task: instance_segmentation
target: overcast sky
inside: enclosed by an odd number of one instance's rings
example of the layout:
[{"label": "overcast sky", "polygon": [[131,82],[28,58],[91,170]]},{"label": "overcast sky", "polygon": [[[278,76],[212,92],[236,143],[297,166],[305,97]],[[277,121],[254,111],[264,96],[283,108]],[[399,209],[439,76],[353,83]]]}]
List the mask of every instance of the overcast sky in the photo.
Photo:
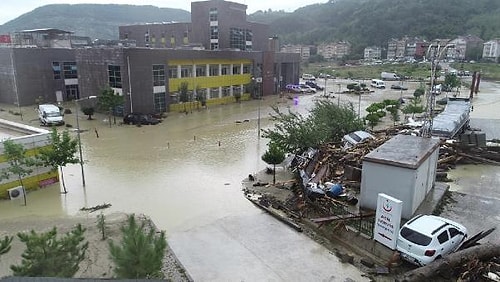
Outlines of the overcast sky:
[{"label": "overcast sky", "polygon": [[[25,13],[32,11],[38,7],[50,4],[73,4],[82,3],[105,4],[120,4],[143,5],[151,5],[163,8],[177,8],[186,10],[190,12],[190,5],[191,1],[187,0],[89,0],[7,0],[1,0],[0,9],[0,24],[3,24]],[[283,10],[289,12],[291,12],[298,8],[312,4],[319,3],[324,3],[328,0],[234,0],[230,2],[242,3],[247,5],[247,15],[259,10],[266,10],[270,9],[275,10]]]}]

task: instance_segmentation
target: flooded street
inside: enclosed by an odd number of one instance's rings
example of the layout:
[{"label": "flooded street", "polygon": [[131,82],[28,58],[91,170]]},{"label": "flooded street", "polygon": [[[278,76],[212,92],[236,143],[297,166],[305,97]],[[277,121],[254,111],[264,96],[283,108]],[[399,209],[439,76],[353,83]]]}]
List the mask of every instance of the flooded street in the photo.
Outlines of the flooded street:
[{"label": "flooded street", "polygon": [[[311,107],[317,95],[304,95],[295,100],[268,96],[263,101],[252,101],[215,107],[186,114],[172,114],[157,126],[110,125],[101,114],[90,121],[80,114],[80,125],[83,151],[86,186],[83,188],[80,165],[71,165],[63,169],[68,194],[60,194],[61,188],[59,184],[29,193],[27,197],[28,204],[25,208],[19,201],[0,201],[0,219],[17,220],[33,216],[56,217],[77,215],[95,217],[95,213],[87,214],[80,211],[81,207],[89,207],[108,203],[113,205],[104,213],[123,212],[149,215],[160,229],[166,230],[169,244],[195,281],[342,281],[349,278],[355,281],[367,280],[360,271],[349,264],[341,264],[336,256],[304,235],[296,232],[261,211],[243,197],[241,181],[250,174],[262,170],[266,165],[260,158],[267,148],[267,140],[257,137],[259,113],[262,129],[270,126],[269,116],[271,105],[277,104],[283,109],[289,108],[304,114]],[[488,166],[462,166],[449,174],[453,181],[451,190],[499,200],[500,168]],[[487,127],[493,132],[486,135],[488,139],[500,137],[495,128],[496,106],[500,102],[498,84],[483,82],[485,88],[474,101],[471,125],[478,128]],[[369,104],[377,100],[399,97],[402,93],[385,89],[359,97],[351,95],[338,96],[333,100],[342,104],[351,100],[355,111],[360,110],[362,115]],[[39,125],[33,108],[23,108],[23,122],[35,126]],[[491,224],[500,224],[498,202],[490,201],[497,206],[492,208]],[[450,217],[466,214],[473,215],[478,222],[477,215],[465,208],[460,212],[449,210]],[[65,116],[66,123],[76,126],[74,111]],[[2,111],[0,117],[20,121],[20,117]],[[328,81],[328,92],[337,90],[338,82]]]},{"label": "flooded street", "polygon": [[[82,207],[89,207],[109,203],[113,205],[104,213],[123,212],[149,215],[160,229],[166,230],[169,244],[195,281],[296,281],[331,280],[351,278],[356,281],[366,280],[354,266],[340,263],[337,257],[302,233],[298,233],[258,209],[243,197],[241,181],[250,174],[261,170],[267,165],[260,159],[267,147],[266,139],[258,138],[257,131],[260,107],[261,128],[269,125],[270,105],[278,103],[284,110],[288,105],[295,111],[304,112],[313,105],[312,96],[303,96],[296,101],[271,97],[261,101],[253,101],[210,108],[186,114],[172,114],[157,126],[109,125],[102,115],[90,121],[80,115],[80,125],[83,150],[86,187],[82,185],[80,165],[70,165],[63,170],[69,194],[59,194],[62,189],[58,184],[27,194],[27,208],[17,201],[0,201],[0,219],[19,220],[31,216],[57,217],[78,215],[94,217],[98,214],[86,214],[79,211]],[[22,109],[24,121],[37,127],[38,123],[30,109]],[[66,123],[75,125],[75,114],[65,115]]]}]

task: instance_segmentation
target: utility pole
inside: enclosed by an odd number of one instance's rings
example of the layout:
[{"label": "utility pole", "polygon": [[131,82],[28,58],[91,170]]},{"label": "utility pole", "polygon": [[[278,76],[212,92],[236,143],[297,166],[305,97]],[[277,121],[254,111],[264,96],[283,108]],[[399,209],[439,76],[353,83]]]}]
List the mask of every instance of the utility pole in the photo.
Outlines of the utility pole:
[{"label": "utility pole", "polygon": [[427,111],[423,127],[422,137],[431,137],[432,133],[433,123],[433,118],[435,102],[435,96],[434,89],[436,82],[436,75],[437,67],[442,56],[447,49],[455,46],[452,44],[448,44],[442,47],[437,41],[437,44],[430,44],[426,53],[427,57],[431,57],[431,66],[430,87],[427,98]]}]

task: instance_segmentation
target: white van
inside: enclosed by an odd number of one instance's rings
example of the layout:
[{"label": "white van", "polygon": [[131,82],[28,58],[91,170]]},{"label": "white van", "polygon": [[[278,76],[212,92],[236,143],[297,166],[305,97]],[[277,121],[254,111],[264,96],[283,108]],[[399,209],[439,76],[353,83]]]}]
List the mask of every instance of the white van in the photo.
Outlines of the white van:
[{"label": "white van", "polygon": [[315,76],[314,76],[311,74],[303,74],[302,77],[303,80],[314,80],[312,81],[316,80]]},{"label": "white van", "polygon": [[371,82],[371,87],[379,88],[380,89],[384,89],[385,87],[385,82],[382,80],[376,79],[372,79]]},{"label": "white van", "polygon": [[62,125],[65,123],[63,119],[63,115],[61,113],[60,109],[56,105],[50,104],[42,104],[38,106],[38,113],[39,119],[43,126],[44,125]]}]

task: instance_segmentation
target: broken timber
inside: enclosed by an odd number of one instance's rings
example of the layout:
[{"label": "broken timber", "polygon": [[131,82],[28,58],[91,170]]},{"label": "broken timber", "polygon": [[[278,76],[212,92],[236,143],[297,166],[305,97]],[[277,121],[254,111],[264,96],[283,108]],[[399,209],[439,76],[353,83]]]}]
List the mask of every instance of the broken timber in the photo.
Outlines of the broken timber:
[{"label": "broken timber", "polygon": [[268,213],[272,216],[286,224],[293,228],[298,232],[302,232],[302,227],[289,218],[281,214],[276,210],[274,208],[263,205],[260,201],[260,197],[257,198],[252,196],[251,194],[247,194],[247,199],[257,206],[262,209]]},{"label": "broken timber", "polygon": [[371,217],[375,215],[375,212],[368,212],[370,213],[358,214],[357,214],[335,215],[326,217],[316,218],[311,219],[312,222],[317,223],[322,223],[334,221],[340,221],[354,219],[360,219],[366,217]]}]

